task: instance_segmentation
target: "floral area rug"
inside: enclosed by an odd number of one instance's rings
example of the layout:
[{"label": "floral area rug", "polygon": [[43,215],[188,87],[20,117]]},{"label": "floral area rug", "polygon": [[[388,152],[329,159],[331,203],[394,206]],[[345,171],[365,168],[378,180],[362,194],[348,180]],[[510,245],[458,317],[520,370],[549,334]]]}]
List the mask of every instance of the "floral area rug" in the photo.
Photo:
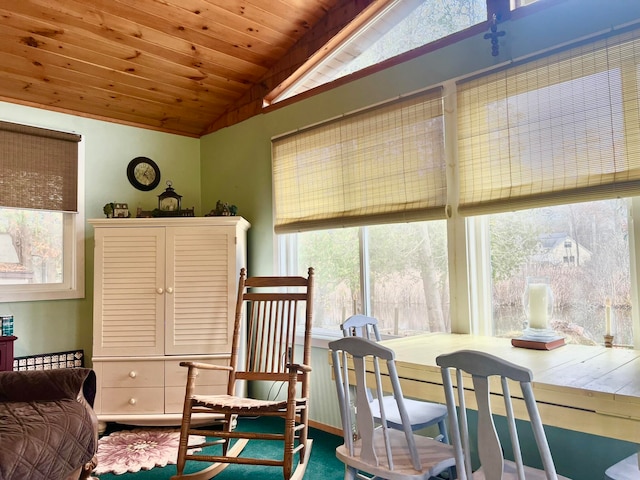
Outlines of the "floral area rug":
[{"label": "floral area rug", "polygon": [[[107,436],[100,438],[97,451],[98,465],[92,474],[99,475],[106,473],[121,474],[129,472],[137,472],[176,463],[180,435],[178,429],[156,428],[147,428],[117,431]],[[189,444],[196,445],[204,441],[205,436],[191,436]],[[202,448],[192,448],[189,452],[197,452]]]}]

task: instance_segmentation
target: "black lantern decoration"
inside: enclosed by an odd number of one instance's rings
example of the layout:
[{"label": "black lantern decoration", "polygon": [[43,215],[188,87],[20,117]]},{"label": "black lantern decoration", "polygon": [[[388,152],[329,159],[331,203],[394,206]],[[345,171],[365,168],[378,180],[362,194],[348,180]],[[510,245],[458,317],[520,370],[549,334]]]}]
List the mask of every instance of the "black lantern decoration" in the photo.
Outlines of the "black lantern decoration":
[{"label": "black lantern decoration", "polygon": [[179,213],[181,210],[181,200],[182,196],[176,193],[172,186],[172,181],[166,181],[167,187],[163,194],[158,195],[158,209],[163,212],[172,212]]}]

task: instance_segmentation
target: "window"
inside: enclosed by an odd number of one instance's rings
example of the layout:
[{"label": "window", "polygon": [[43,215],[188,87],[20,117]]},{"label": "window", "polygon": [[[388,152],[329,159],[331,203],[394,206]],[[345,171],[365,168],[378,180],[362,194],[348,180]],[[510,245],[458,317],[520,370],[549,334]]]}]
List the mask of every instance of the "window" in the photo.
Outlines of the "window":
[{"label": "window", "polygon": [[330,53],[318,62],[304,65],[296,73],[265,98],[266,104],[275,103],[381,62],[450,35],[487,20],[487,0],[450,0],[437,2],[420,0],[395,0],[381,11],[376,13],[346,40],[333,49],[329,48]]},{"label": "window", "polygon": [[77,298],[84,297],[84,228],[80,190],[83,166],[79,135],[4,122],[0,122],[0,258],[0,301],[17,301]]},{"label": "window", "polygon": [[446,222],[439,221],[393,224],[325,230],[286,235],[290,248],[290,265],[283,267],[291,273],[304,275],[309,265],[315,268],[314,328],[316,332],[323,330],[337,332],[340,324],[350,315],[361,313],[377,317],[382,335],[403,336],[426,332],[450,331],[447,263]]},{"label": "window", "polygon": [[449,326],[446,275],[445,206],[446,202],[442,90],[436,89],[344,116],[338,119],[273,140],[273,173],[276,214],[276,231],[282,235],[284,271],[303,273],[310,265],[316,270],[315,328],[335,331],[345,318],[356,313],[375,315],[379,320],[382,333],[394,335],[446,330]]},{"label": "window", "polygon": [[418,0],[394,0],[379,11],[369,12],[373,7],[362,13],[370,16],[353,30],[349,36],[338,45],[327,44],[321,51],[327,53],[317,58],[313,57],[304,64],[292,75],[266,96],[264,100],[267,105],[284,100],[380,63],[487,21],[491,10],[498,13],[501,8],[514,10],[534,3],[539,0],[500,0],[454,0],[440,1]]},{"label": "window", "polygon": [[526,277],[544,277],[549,280],[553,297],[553,308],[550,327],[566,336],[573,343],[599,345],[605,333],[605,304],[610,299],[613,313],[612,331],[618,345],[633,345],[631,311],[631,288],[628,221],[629,208],[626,200],[614,199],[548,207],[486,216],[481,219],[489,224],[493,335],[511,337],[520,333],[526,320],[523,299]]},{"label": "window", "polygon": [[610,299],[613,307],[616,345],[634,344],[632,313],[636,308],[631,253],[637,248],[628,230],[628,198],[640,195],[640,143],[637,136],[638,110],[639,35],[637,31],[582,44],[573,48],[461,82],[457,85],[458,167],[460,182],[459,210],[472,226],[469,241],[472,246],[486,242],[485,254],[490,260],[470,265],[470,290],[483,283],[492,287],[478,294],[477,309],[472,310],[472,322],[478,332],[509,336],[518,335],[525,320],[521,297],[527,275],[542,275],[550,280],[554,296],[553,326],[574,343],[601,343],[605,329],[604,304]]},{"label": "window", "polygon": [[[510,336],[520,336],[525,318],[522,297],[527,276],[549,277],[554,295],[554,327],[574,343],[601,344],[605,326],[604,305],[611,300],[614,316],[613,326],[616,345],[638,345],[637,253],[638,247],[631,224],[640,222],[628,205],[640,199],[640,136],[636,133],[640,122],[640,29],[585,42],[454,83],[449,81],[443,88],[451,93],[442,97],[444,107],[426,123],[432,127],[440,119],[440,132],[422,127],[437,139],[447,126],[456,126],[457,142],[449,150],[434,154],[441,147],[417,148],[416,159],[430,165],[447,158],[452,171],[425,188],[433,173],[419,179],[419,169],[399,177],[418,182],[416,203],[435,198],[440,199],[421,213],[435,212],[446,205],[448,216],[427,218],[433,247],[431,224],[445,223],[448,235],[440,235],[447,247],[452,286],[441,280],[441,305],[447,305],[447,288],[453,300],[444,325],[454,331]],[[359,259],[363,287],[358,295],[347,289],[354,299],[369,299],[373,305],[360,307],[366,312],[384,311],[387,333],[394,334],[393,314],[377,303],[379,292],[388,290],[386,269],[374,270],[373,235],[378,218],[360,216],[361,233]],[[385,241],[393,237],[398,251],[417,243],[410,230],[419,224],[407,223],[397,238],[392,230],[384,233]],[[402,269],[404,257],[393,259],[395,279],[405,279],[423,268],[415,259]],[[278,183],[278,163],[282,156],[274,147],[274,181],[277,220],[279,195],[287,189]],[[335,228],[350,210],[336,210],[328,224],[306,224],[312,229]],[[354,155],[343,155],[332,176],[346,178]],[[346,254],[339,244],[314,260],[324,265],[337,259],[332,250]],[[303,159],[312,150],[304,142],[295,144],[291,158]],[[323,169],[318,169],[301,193],[323,183]],[[424,331],[437,331],[441,326],[430,324],[430,312],[423,317]],[[364,150],[361,165],[375,164],[377,157]],[[291,243],[290,258],[300,258],[301,244]],[[438,248],[432,251],[434,265],[443,258]],[[416,331],[412,326],[397,328],[398,335]],[[365,176],[353,175],[363,179],[359,189],[365,191],[369,183]],[[354,141],[348,131],[339,136],[342,142]],[[324,192],[330,199],[346,197],[338,192]],[[427,311],[434,306],[427,300],[419,308]],[[437,278],[446,270],[430,266]],[[292,161],[292,172],[304,172]],[[398,162],[399,156],[389,156],[387,162]],[[420,222],[415,216],[407,221]]]}]

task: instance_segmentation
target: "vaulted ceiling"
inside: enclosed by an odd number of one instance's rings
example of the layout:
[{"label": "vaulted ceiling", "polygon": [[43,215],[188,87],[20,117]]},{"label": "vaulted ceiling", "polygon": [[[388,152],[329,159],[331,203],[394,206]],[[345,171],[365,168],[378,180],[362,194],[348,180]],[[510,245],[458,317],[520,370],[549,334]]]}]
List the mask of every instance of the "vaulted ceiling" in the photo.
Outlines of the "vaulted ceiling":
[{"label": "vaulted ceiling", "polygon": [[261,111],[263,98],[334,38],[361,12],[371,5],[389,3],[387,0],[0,0],[0,100],[183,135],[197,137],[251,117]]}]

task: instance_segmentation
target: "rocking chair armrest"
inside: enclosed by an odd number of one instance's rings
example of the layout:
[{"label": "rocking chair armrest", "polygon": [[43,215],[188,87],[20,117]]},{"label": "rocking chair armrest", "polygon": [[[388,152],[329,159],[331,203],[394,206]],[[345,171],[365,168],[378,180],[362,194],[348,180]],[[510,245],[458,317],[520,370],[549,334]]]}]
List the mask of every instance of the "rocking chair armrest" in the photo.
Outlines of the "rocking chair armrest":
[{"label": "rocking chair armrest", "polygon": [[218,365],[199,362],[184,361],[180,362],[180,366],[187,367],[192,367],[200,369],[212,370],[216,370],[233,371],[233,368],[229,366]]},{"label": "rocking chair armrest", "polygon": [[310,366],[311,365],[290,363],[285,366],[290,370],[294,370],[300,373],[308,373],[312,371],[312,367]]}]

